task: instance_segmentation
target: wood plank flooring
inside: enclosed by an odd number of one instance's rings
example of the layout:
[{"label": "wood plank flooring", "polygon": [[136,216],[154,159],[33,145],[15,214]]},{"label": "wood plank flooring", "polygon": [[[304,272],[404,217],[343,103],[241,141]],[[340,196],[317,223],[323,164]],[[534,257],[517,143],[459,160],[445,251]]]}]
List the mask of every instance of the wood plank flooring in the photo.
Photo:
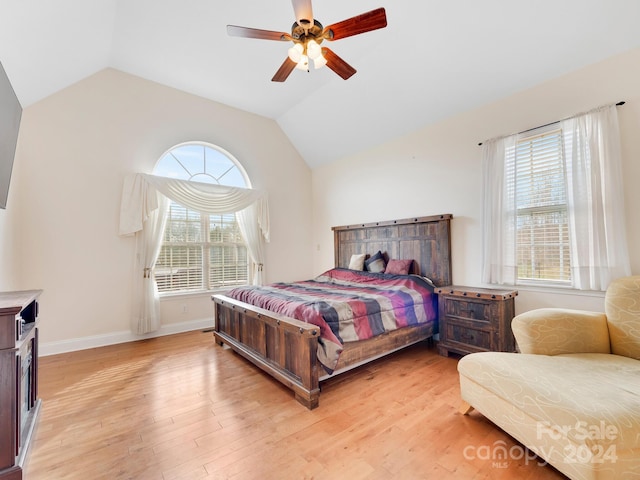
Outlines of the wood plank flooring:
[{"label": "wood plank flooring", "polygon": [[523,447],[476,412],[464,417],[457,411],[460,404],[456,359],[438,356],[434,347],[417,345],[323,383],[319,407],[311,412],[295,401],[292,393],[227,348],[215,345],[211,333],[194,332],[41,358],[39,389],[44,405],[25,474],[27,480],[88,479],[134,479],[138,480],[253,479],[565,479],[551,466],[539,466],[540,459],[512,458],[499,464],[468,454],[483,445],[489,451],[498,441],[517,451]]}]

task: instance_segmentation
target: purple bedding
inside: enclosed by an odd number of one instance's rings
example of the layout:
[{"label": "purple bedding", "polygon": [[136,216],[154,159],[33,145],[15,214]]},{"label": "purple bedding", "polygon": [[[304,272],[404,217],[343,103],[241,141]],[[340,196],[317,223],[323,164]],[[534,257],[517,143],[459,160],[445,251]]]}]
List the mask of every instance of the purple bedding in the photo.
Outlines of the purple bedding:
[{"label": "purple bedding", "polygon": [[425,278],[415,275],[392,275],[336,268],[328,271],[311,280],[291,283],[277,283],[258,287],[254,286],[240,287],[230,291],[226,295],[246,303],[316,325],[320,328],[318,360],[330,374],[334,370],[345,342],[364,340],[402,327],[432,322],[436,334],[437,305],[433,287]]}]

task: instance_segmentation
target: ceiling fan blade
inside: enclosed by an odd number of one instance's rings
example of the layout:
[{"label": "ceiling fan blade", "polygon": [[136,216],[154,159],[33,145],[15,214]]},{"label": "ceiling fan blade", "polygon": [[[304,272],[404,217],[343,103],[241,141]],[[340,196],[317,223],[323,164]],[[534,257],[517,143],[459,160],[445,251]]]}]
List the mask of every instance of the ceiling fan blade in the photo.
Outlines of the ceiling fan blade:
[{"label": "ceiling fan blade", "polygon": [[362,14],[328,26],[324,30],[326,40],[336,40],[378,29],[386,27],[387,25],[386,13],[384,8],[379,8],[363,14]]},{"label": "ceiling fan blade", "polygon": [[273,75],[272,81],[277,82],[284,82],[296,66],[298,64],[287,57],[274,76]]},{"label": "ceiling fan blade", "polygon": [[238,37],[260,39],[266,40],[287,41],[291,41],[291,36],[286,33],[252,28],[232,25],[227,25],[227,29],[228,35]]},{"label": "ceiling fan blade", "polygon": [[312,26],[314,23],[312,8],[312,4],[311,0],[292,0],[292,2],[297,24],[303,27],[308,26]]},{"label": "ceiling fan blade", "polygon": [[323,47],[321,52],[327,61],[326,66],[332,70],[341,77],[345,80],[349,78],[357,71],[331,50],[329,48]]}]

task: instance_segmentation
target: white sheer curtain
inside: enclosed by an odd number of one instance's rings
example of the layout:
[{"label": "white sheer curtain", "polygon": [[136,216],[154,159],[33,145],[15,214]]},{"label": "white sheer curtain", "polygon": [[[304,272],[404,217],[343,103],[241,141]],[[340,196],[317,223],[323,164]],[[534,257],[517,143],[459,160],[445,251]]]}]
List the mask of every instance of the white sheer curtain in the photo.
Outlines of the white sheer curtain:
[{"label": "white sheer curtain", "polygon": [[166,197],[158,194],[157,203],[158,207],[149,214],[143,229],[135,234],[136,240],[136,248],[134,272],[134,299],[140,299],[133,302],[132,331],[138,334],[143,334],[157,330],[160,326],[159,295],[153,272],[162,244],[168,208],[170,203]]},{"label": "white sheer curtain", "polygon": [[[571,241],[572,284],[574,288],[586,290],[605,290],[612,279],[630,275],[630,268],[624,220],[624,206],[619,135],[616,106],[605,107],[561,121],[564,143],[564,161],[566,172],[569,233]],[[482,282],[497,284],[514,284],[517,280],[515,177],[507,167],[507,156],[514,151],[518,135],[483,142],[483,263]]]},{"label": "white sheer curtain", "polygon": [[571,257],[572,279],[575,288],[587,290],[604,290],[613,279],[630,275],[630,268],[624,220],[624,205],[620,145],[617,111],[616,106],[607,106],[561,122],[566,160],[568,216],[569,230],[571,242]]},{"label": "white sheer curtain", "polygon": [[236,212],[236,216],[242,236],[246,242],[249,255],[253,263],[253,285],[262,285],[264,280],[264,245],[259,227],[258,219],[263,215],[259,210],[262,205],[255,203],[244,209]]},{"label": "white sheer curtain", "polygon": [[125,178],[120,215],[120,235],[128,235],[140,230],[150,211],[156,208],[154,193],[157,191],[168,198],[183,206],[198,212],[208,214],[215,214],[234,213],[256,203],[258,204],[256,221],[264,238],[268,241],[270,228],[268,210],[268,202],[266,194],[259,190],[195,182],[145,174],[132,174]]},{"label": "white sheer curtain", "polygon": [[269,241],[270,228],[267,197],[265,193],[257,190],[186,181],[144,174],[133,174],[125,178],[122,196],[120,216],[120,235],[136,234],[136,267],[134,281],[134,300],[133,330],[139,334],[151,332],[159,327],[159,301],[154,274],[155,263],[161,247],[167,208],[170,199],[192,210],[207,214],[236,213],[241,231],[255,267],[254,284],[261,284],[264,261],[264,241]]},{"label": "white sheer curtain", "polygon": [[482,281],[486,283],[501,284],[515,284],[517,276],[516,245],[516,217],[515,190],[508,183],[505,166],[507,152],[514,152],[516,136],[489,140],[483,143],[482,167],[483,171],[483,260]]}]

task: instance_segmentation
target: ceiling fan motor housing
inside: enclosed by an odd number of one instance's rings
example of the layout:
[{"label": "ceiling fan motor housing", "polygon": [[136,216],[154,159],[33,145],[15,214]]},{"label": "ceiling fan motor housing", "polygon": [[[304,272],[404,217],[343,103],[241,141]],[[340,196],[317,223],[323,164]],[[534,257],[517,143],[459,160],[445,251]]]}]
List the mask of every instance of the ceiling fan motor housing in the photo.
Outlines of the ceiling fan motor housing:
[{"label": "ceiling fan motor housing", "polygon": [[[313,39],[319,44],[324,39],[323,34],[323,25],[318,21],[314,19],[314,22],[312,26],[307,20],[307,25],[294,22],[291,28],[291,36],[295,42],[306,43],[306,41]],[[304,20],[300,21],[304,23]]]}]

